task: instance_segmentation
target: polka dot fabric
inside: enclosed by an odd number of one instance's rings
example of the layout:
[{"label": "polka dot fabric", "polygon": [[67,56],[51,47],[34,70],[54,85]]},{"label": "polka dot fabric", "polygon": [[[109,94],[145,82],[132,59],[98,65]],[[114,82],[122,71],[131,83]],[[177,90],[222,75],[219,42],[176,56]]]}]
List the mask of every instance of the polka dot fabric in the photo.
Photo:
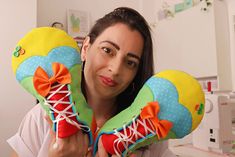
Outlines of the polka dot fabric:
[{"label": "polka dot fabric", "polygon": [[153,77],[147,81],[146,84],[150,89],[152,92],[154,96],[154,100],[158,101],[160,108],[159,118],[162,119],[166,119],[174,123],[172,130],[177,136],[178,137],[183,137],[189,133],[191,129],[192,125],[192,118],[190,112],[182,105],[178,102],[178,92],[176,88],[171,82],[167,80],[162,78]]},{"label": "polka dot fabric", "polygon": [[36,69],[40,66],[47,72],[49,76],[52,76],[52,71],[51,64],[54,62],[58,62],[63,64],[67,67],[70,68],[74,65],[77,64],[81,64],[80,55],[77,51],[76,49],[70,47],[64,46],[60,46],[62,47],[55,48],[51,50],[48,54],[48,56],[33,56],[23,62],[18,68],[16,72],[16,77],[19,82],[23,79],[30,76],[33,76]]}]

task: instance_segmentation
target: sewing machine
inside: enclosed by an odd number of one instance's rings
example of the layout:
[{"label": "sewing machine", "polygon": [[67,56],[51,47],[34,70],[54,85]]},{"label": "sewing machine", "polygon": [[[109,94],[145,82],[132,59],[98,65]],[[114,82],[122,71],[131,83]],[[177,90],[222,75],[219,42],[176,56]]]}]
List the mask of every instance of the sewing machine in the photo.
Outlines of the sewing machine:
[{"label": "sewing machine", "polygon": [[206,92],[205,114],[200,125],[199,126],[193,133],[192,138],[192,142],[194,147],[205,150],[220,153],[230,153],[235,151],[234,144],[235,146],[235,133],[233,133],[235,129],[235,93],[227,93],[225,92],[221,93],[217,92],[219,93]]}]

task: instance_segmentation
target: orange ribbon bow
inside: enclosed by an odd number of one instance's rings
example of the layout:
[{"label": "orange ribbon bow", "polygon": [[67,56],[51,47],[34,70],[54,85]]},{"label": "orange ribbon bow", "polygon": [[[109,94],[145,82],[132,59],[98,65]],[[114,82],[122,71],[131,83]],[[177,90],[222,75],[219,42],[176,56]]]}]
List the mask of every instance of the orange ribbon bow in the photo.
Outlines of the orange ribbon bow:
[{"label": "orange ribbon bow", "polygon": [[160,111],[160,107],[158,103],[159,102],[149,102],[148,105],[143,108],[140,114],[140,117],[143,119],[149,119],[152,123],[153,124],[158,137],[158,139],[165,138],[168,134],[170,130],[173,126],[173,123],[167,120],[159,120],[157,116],[159,111]]},{"label": "orange ribbon bow", "polygon": [[68,69],[62,64],[58,63],[53,63],[52,65],[52,69],[54,74],[50,79],[49,77],[45,71],[40,67],[37,68],[34,74],[33,81],[34,86],[36,90],[41,96],[45,97],[49,93],[52,84],[58,82],[56,83],[63,84],[67,84],[71,82],[71,76]]}]

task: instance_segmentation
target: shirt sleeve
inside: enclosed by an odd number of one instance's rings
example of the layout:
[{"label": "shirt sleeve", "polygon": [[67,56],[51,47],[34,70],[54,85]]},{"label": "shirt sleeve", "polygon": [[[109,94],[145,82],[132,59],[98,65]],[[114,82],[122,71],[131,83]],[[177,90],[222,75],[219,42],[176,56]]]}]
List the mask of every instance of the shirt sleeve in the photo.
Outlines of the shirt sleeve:
[{"label": "shirt sleeve", "polygon": [[173,154],[168,148],[168,142],[166,141],[162,142],[155,143],[149,146],[145,147],[142,149],[136,151],[135,153],[137,156],[138,157],[175,157],[177,156]]},{"label": "shirt sleeve", "polygon": [[37,155],[40,149],[44,139],[44,135],[48,128],[48,126],[44,118],[44,112],[40,105],[38,104],[32,109],[28,112],[22,121],[19,128],[17,133],[9,139],[7,141],[12,148],[17,152],[18,156],[23,157],[37,157]]}]

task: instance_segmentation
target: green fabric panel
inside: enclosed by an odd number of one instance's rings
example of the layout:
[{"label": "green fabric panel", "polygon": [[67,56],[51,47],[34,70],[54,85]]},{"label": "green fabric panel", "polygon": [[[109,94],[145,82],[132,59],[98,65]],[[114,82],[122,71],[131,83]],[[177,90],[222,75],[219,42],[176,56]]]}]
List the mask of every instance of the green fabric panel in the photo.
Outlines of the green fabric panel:
[{"label": "green fabric panel", "polygon": [[49,112],[49,107],[48,107],[44,105],[43,106],[44,98],[40,95],[38,94],[34,87],[33,82],[33,77],[31,76],[29,77],[27,77],[23,79],[20,83],[24,88],[25,90],[26,88],[26,91],[33,95],[35,98],[39,100],[40,104],[47,113],[49,115],[50,115]]},{"label": "green fabric panel", "polygon": [[[84,97],[81,91],[81,85],[80,87],[81,81],[81,75],[79,75],[81,72],[81,65],[76,65],[69,69],[72,79],[72,81],[69,87],[72,93],[72,101],[76,103],[75,108],[77,113],[78,111],[79,115],[79,119],[90,127],[92,119],[92,111],[88,106]],[[49,114],[50,108],[42,104],[44,104],[44,98],[38,94],[34,87],[33,82],[33,77],[26,77],[28,78],[24,78],[20,83],[24,88],[36,98],[38,99],[40,103],[43,108],[47,113],[47,114],[51,116],[51,114]]]},{"label": "green fabric panel", "polygon": [[[153,95],[151,91],[148,86],[144,85],[142,88],[134,101],[131,106],[126,109],[105,123],[105,124],[101,129],[98,135],[98,137],[103,134],[108,133],[113,133],[113,128],[119,129],[117,128],[122,128],[123,124],[129,124],[132,122],[132,118],[138,116],[140,113],[142,108],[148,103],[153,101],[154,99]],[[138,141],[136,144],[132,145],[129,147],[129,151],[133,152],[137,149],[144,146],[157,142],[164,141],[162,140],[172,139],[176,138],[176,135],[171,131],[170,131],[167,137],[163,139],[159,140],[158,139],[156,135],[154,137],[153,135],[149,136],[145,139],[138,140]],[[127,154],[126,155],[127,151],[123,152],[123,156],[126,156]]]},{"label": "green fabric panel", "polygon": [[125,124],[129,124],[133,120],[131,119],[139,115],[142,108],[149,102],[153,101],[153,95],[151,91],[148,86],[144,85],[140,91],[139,92],[136,98],[132,104],[132,105],[115,116],[106,122],[105,124],[100,130],[99,134],[103,132],[103,133],[106,132],[106,133],[113,132],[113,128],[123,128],[121,127]]},{"label": "green fabric panel", "polygon": [[78,64],[70,68],[70,73],[72,77],[72,84],[71,82],[70,87],[72,94],[73,101],[75,102],[75,108],[77,113],[79,113],[79,117],[78,115],[79,120],[80,120],[90,127],[91,126],[92,116],[92,111],[87,104],[85,98],[82,93],[81,88],[81,65],[78,65]]}]

